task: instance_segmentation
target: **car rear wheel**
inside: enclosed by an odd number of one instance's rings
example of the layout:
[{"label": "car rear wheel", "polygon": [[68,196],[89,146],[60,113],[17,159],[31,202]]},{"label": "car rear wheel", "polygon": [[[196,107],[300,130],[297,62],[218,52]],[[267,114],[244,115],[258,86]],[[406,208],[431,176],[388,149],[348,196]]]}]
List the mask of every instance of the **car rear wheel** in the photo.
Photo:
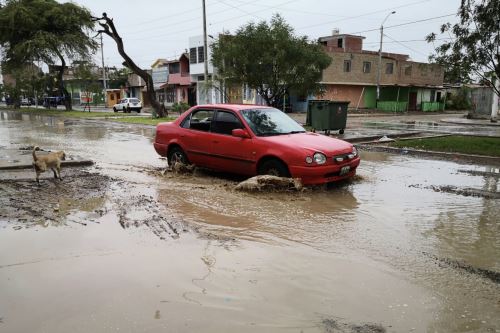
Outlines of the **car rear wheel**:
[{"label": "car rear wheel", "polygon": [[167,157],[168,163],[168,164],[171,168],[174,164],[179,162],[187,165],[190,164],[190,163],[186,155],[183,150],[179,147],[173,147],[169,152]]},{"label": "car rear wheel", "polygon": [[265,161],[259,166],[258,173],[260,175],[271,175],[281,177],[290,177],[290,174],[286,165],[282,162],[276,159],[272,159]]}]

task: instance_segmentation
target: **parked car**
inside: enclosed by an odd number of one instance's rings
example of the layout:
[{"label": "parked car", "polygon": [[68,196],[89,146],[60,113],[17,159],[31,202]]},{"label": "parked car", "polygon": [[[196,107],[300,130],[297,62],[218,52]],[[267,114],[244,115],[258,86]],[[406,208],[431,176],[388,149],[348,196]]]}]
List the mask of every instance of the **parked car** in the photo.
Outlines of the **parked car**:
[{"label": "parked car", "polygon": [[113,106],[113,111],[115,112],[122,111],[126,113],[130,113],[131,111],[135,111],[140,114],[142,108],[142,104],[140,100],[136,98],[125,98],[120,100],[119,99],[118,103]]},{"label": "parked car", "polygon": [[277,109],[265,106],[220,104],[221,105],[199,105],[188,110],[173,122],[157,124],[154,148],[159,155],[167,157],[169,166],[178,161],[220,171],[252,176],[260,174],[267,174],[285,177],[301,178],[303,185],[322,184],[336,181],[354,176],[360,161],[356,148],[348,142],[315,133],[308,132],[285,113]]},{"label": "parked car", "polygon": [[20,104],[23,106],[31,106],[32,104],[30,99],[28,98],[21,98]]},{"label": "parked car", "polygon": [[47,96],[43,98],[43,106],[47,108],[53,107],[57,108],[58,105],[63,105],[64,103],[64,96],[55,96],[51,97]]}]

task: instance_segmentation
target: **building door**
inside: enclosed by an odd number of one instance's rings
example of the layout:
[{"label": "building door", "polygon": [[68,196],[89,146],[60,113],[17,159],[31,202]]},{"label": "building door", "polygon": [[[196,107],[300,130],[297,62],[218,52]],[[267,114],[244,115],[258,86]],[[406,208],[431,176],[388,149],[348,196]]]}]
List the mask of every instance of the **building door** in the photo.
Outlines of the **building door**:
[{"label": "building door", "polygon": [[409,106],[408,104],[409,110],[414,111],[417,109],[417,92],[410,92],[409,95]]},{"label": "building door", "polygon": [[190,87],[192,88],[188,88],[188,104],[191,106],[195,106],[196,104],[196,88],[194,87]]}]

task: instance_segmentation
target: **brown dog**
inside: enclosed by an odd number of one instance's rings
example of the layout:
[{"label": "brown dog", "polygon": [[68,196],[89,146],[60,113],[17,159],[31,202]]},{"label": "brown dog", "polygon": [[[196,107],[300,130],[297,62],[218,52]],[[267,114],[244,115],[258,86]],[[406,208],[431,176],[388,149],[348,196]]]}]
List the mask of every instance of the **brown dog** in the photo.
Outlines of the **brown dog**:
[{"label": "brown dog", "polygon": [[61,161],[65,160],[66,156],[63,151],[53,152],[46,155],[37,156],[35,152],[40,147],[34,147],[32,152],[33,158],[33,164],[36,174],[36,180],[39,185],[39,175],[46,171],[50,168],[54,174],[54,178],[62,180],[60,173],[61,165]]}]

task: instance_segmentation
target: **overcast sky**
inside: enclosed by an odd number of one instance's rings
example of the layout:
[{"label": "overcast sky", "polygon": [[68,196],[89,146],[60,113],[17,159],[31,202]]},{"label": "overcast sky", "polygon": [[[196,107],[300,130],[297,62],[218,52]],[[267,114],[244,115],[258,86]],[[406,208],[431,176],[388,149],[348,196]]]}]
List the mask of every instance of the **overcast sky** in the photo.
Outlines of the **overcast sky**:
[{"label": "overcast sky", "polygon": [[[320,0],[206,0],[207,22],[207,33],[214,36],[223,31],[234,32],[237,28],[251,21],[268,20],[275,13],[282,15],[298,35],[305,35],[312,39],[331,35],[332,29],[337,28],[343,33],[352,33],[365,36],[364,48],[370,50],[378,50],[380,34],[379,29],[381,22],[393,9],[397,12],[389,17],[384,25],[384,51],[409,54],[412,59],[418,61],[426,61],[434,46],[424,41],[425,36],[432,32],[438,32],[440,25],[446,22],[457,22],[456,13],[461,0],[350,0],[346,1]],[[188,48],[188,37],[203,34],[202,17],[202,0],[158,0],[136,1],[110,0],[79,0],[75,2],[86,7],[96,16],[105,12],[114,19],[115,24],[125,43],[125,49],[134,60],[143,68],[149,68],[156,58],[171,59],[177,57]],[[106,66],[121,66],[122,60],[116,50],[116,44],[108,37],[104,35],[104,55]],[[100,52],[97,58],[100,65]],[[450,36],[440,36],[445,39]],[[413,23],[420,20],[426,21]]]}]

